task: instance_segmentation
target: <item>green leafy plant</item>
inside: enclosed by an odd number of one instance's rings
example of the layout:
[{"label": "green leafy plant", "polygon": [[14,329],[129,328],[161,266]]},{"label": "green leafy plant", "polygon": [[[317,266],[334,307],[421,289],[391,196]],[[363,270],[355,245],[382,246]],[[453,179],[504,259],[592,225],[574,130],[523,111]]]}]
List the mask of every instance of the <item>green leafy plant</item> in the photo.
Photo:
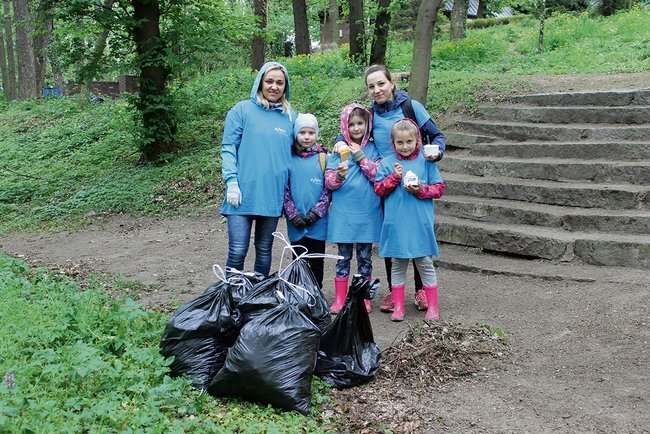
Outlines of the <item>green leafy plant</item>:
[{"label": "green leafy plant", "polygon": [[328,387],[316,380],[313,388],[314,417],[306,417],[294,412],[282,412],[269,406],[261,406],[236,400],[218,400],[193,388],[186,378],[171,379],[167,374],[170,361],[159,355],[158,344],[166,319],[164,315],[145,310],[131,299],[113,299],[99,283],[102,279],[89,279],[82,291],[78,282],[45,268],[33,268],[22,261],[0,254],[0,282],[3,298],[0,310],[3,325],[0,332],[0,431],[5,432],[239,432],[246,433],[269,432],[319,432],[318,404],[327,401]]}]

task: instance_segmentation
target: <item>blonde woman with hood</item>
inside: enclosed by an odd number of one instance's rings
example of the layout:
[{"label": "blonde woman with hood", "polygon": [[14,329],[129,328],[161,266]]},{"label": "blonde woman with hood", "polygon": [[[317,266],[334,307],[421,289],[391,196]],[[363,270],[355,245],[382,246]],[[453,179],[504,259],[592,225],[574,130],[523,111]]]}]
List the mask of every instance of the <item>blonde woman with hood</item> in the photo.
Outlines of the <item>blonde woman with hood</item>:
[{"label": "blonde woman with hood", "polygon": [[255,254],[254,271],[268,277],[272,260],[273,235],[282,212],[284,193],[288,179],[291,160],[291,149],[294,140],[293,129],[295,114],[290,105],[289,75],[285,67],[277,62],[267,62],[260,70],[253,85],[249,99],[238,102],[226,115],[222,144],[222,175],[227,190],[220,212],[227,218],[228,234],[228,254],[226,266],[243,271],[253,224],[255,228],[254,238]]}]

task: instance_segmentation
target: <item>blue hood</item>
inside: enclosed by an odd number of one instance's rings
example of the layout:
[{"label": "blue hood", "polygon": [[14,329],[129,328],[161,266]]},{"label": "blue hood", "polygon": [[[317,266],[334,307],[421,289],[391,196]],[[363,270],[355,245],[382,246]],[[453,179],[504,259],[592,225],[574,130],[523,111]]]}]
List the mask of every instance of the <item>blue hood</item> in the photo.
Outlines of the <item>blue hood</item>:
[{"label": "blue hood", "polygon": [[250,97],[253,101],[257,103],[257,93],[264,74],[270,69],[275,68],[279,68],[284,72],[286,79],[285,95],[287,100],[290,101],[290,92],[289,75],[286,67],[279,63],[275,62],[267,62],[261,67],[255,80],[251,92]]},{"label": "blue hood", "polygon": [[408,94],[404,91],[398,89],[394,98],[382,104],[378,104],[374,102],[371,105],[374,112],[378,114],[381,114],[394,111],[398,109],[404,101],[408,98]]}]

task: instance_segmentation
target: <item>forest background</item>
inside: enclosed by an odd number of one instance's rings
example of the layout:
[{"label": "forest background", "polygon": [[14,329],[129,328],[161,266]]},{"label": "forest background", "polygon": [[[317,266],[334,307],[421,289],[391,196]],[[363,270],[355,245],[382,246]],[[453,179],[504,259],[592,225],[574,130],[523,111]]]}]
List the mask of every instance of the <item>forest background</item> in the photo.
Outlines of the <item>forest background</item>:
[{"label": "forest background", "polygon": [[[361,42],[312,52],[311,41],[319,39],[322,13],[331,5],[324,2],[306,5],[306,20],[295,22],[296,2],[280,1],[258,2],[190,0],[164,1],[5,1],[1,60],[3,84],[0,116],[0,232],[72,229],[93,221],[99,215],[118,213],[166,216],[219,203],[224,195],[220,175],[219,146],[225,113],[235,102],[248,97],[257,63],[273,59],[286,63],[291,75],[294,109],[316,114],[322,126],[321,141],[328,146],[337,133],[340,109],[353,100],[367,103],[362,77],[364,67],[377,59],[377,28],[381,12],[390,14],[383,60],[392,71],[410,73],[410,81],[398,82],[412,92],[423,81],[426,106],[442,126],[448,114],[471,111],[481,99],[530,89],[530,75],[640,72],[650,70],[650,10],[647,2],[487,3],[487,13],[509,6],[518,12],[515,17],[468,20],[452,21],[433,2],[362,3]],[[319,381],[314,385],[314,413],[310,418],[241,402],[218,401],[192,390],[186,380],[166,378],[167,364],[156,350],[165,315],[144,310],[131,299],[112,298],[122,287],[138,285],[115,276],[93,276],[80,282],[4,255],[0,256],[0,283],[3,293],[0,339],[0,424],[1,430],[34,432],[129,429],[173,432],[194,429],[253,432],[266,430],[315,432],[338,423],[320,414],[318,404],[328,400],[329,392]],[[94,104],[88,89],[93,80],[113,80],[124,73],[140,76],[140,93]],[[87,90],[73,97],[39,97],[41,88],[69,78],[82,84]],[[306,23],[309,34],[309,52],[284,58],[283,43],[293,36],[298,50],[299,28]],[[352,2],[335,5],[341,17],[355,14]],[[413,67],[425,59],[426,80]],[[417,44],[423,41],[430,44],[423,58]],[[431,36],[421,36],[422,26]]]}]

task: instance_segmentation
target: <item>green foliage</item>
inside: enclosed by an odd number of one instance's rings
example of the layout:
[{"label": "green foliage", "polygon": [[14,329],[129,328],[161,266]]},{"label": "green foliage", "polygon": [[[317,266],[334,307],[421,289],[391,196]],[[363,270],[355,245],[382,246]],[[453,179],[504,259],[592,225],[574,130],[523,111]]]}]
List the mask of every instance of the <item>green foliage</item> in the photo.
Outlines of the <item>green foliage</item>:
[{"label": "green foliage", "polygon": [[294,412],[286,412],[235,400],[217,400],[192,388],[188,379],[171,379],[167,375],[170,362],[159,355],[158,344],[166,319],[164,315],[144,310],[131,299],[114,300],[95,279],[90,279],[83,291],[77,282],[44,268],[34,269],[24,262],[0,254],[0,284],[3,300],[0,311],[3,326],[0,333],[0,432],[196,432],[215,433],[237,432],[248,433],[271,432],[321,432],[317,405],[327,400],[328,389],[321,381],[315,381],[313,391],[314,417],[306,417]]},{"label": "green foliage", "polygon": [[[98,106],[81,106],[75,98],[49,98],[32,101],[8,103],[0,100],[0,226],[0,232],[82,224],[103,213],[172,214],[185,207],[207,207],[222,202],[219,148],[225,115],[235,103],[249,97],[255,74],[245,67],[224,69],[187,81],[174,81],[169,88],[178,127],[176,141],[181,148],[176,152],[164,154],[158,163],[139,168],[137,113],[129,101],[108,101]],[[607,18],[584,15],[555,15],[546,20],[546,47],[540,55],[536,53],[538,21],[529,18],[505,25],[469,30],[467,39],[453,44],[445,37],[433,42],[428,109],[436,118],[448,111],[470,110],[487,94],[521,92],[530,88],[529,74],[634,72],[650,70],[650,38],[645,30],[650,27],[650,10],[636,9]],[[361,68],[349,62],[346,45],[339,50],[282,60],[290,72],[293,108],[298,112],[310,112],[316,114],[321,127],[320,142],[329,147],[338,133],[341,108],[352,102],[367,104]],[[409,71],[412,46],[409,41],[392,39],[389,44],[388,65],[393,72]]]},{"label": "green foliage", "polygon": [[522,20],[526,20],[530,18],[528,15],[520,14],[507,17],[499,17],[467,20],[467,29],[478,29],[490,27],[497,25],[503,25],[513,23]]},{"label": "green foliage", "polygon": [[[434,40],[432,49],[431,78],[444,71],[458,71],[502,74],[506,72],[512,75],[529,74],[547,74],[635,72],[649,70],[648,50],[650,39],[645,29],[650,27],[650,11],[636,8],[628,12],[618,14],[612,17],[591,17],[587,15],[556,14],[546,19],[545,26],[544,51],[540,54],[535,53],[537,49],[539,22],[532,18],[523,18],[507,25],[478,29],[468,29],[467,38],[453,43],[444,38]],[[388,66],[397,71],[409,70],[411,43],[393,41],[390,47]],[[501,80],[501,76],[494,79]]]}]

